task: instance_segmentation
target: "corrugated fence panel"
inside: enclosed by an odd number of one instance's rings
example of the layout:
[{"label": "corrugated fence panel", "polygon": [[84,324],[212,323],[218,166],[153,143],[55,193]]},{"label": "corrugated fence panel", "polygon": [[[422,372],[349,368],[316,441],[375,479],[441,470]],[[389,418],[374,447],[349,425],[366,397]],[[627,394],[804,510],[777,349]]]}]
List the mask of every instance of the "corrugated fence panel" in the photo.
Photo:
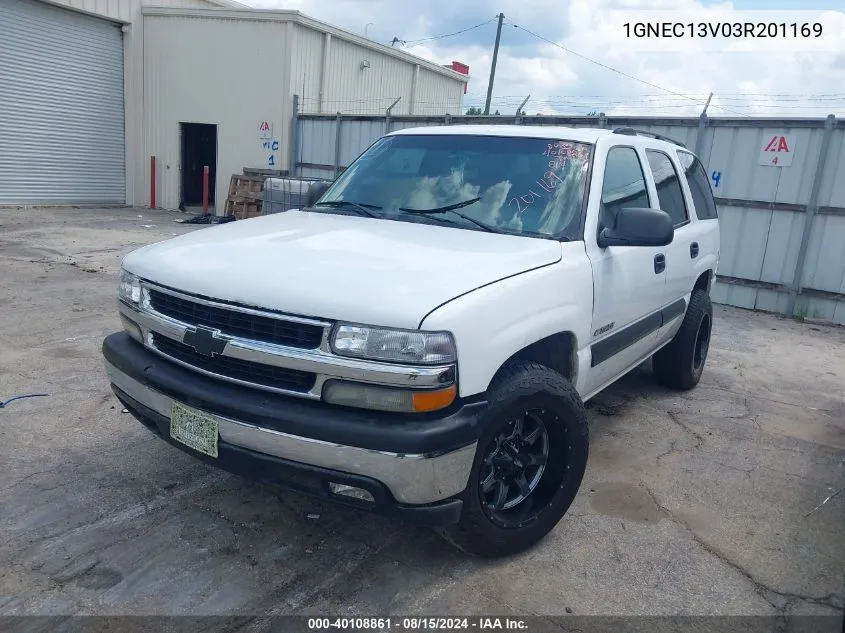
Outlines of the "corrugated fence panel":
[{"label": "corrugated fence panel", "polygon": [[437,125],[434,123],[421,123],[410,121],[392,121],[391,124],[390,131],[395,131],[412,128],[419,127],[427,127],[431,125]]},{"label": "corrugated fence panel", "polygon": [[[767,202],[806,204],[809,200],[812,178],[817,162],[823,134],[823,129],[756,127],[716,127],[711,130],[713,139],[708,152],[702,152],[711,173],[720,172],[719,186],[715,188],[716,196],[728,198]],[[794,138],[795,153],[791,167],[778,167],[759,165],[760,151],[771,138],[779,134],[786,134]]]},{"label": "corrugated fence panel", "polygon": [[305,166],[301,166],[298,171],[298,176],[304,178],[333,179],[335,175],[333,169],[328,169]]},{"label": "corrugated fence panel", "polygon": [[[753,213],[767,213],[771,218],[765,248],[763,264],[759,277],[752,278],[765,282],[784,284],[791,284],[796,267],[806,214],[784,211],[772,211],[749,209],[744,209]],[[743,249],[744,244],[737,244],[737,248]]]},{"label": "corrugated fence panel", "polygon": [[304,120],[300,129],[301,141],[300,162],[309,164],[334,165],[336,150],[336,121],[321,119],[323,120]]},{"label": "corrugated fence panel", "polygon": [[845,216],[819,215],[814,220],[811,232],[803,276],[802,285],[809,288],[837,293],[845,293]]},{"label": "corrugated fence panel", "polygon": [[845,207],[845,129],[834,129],[827,158],[824,165],[823,176],[819,199],[819,206],[824,207]]},{"label": "corrugated fence panel", "polygon": [[371,121],[363,121],[356,125],[357,121],[344,122],[341,131],[341,149],[340,158],[341,166],[347,166],[368,147],[379,138],[384,135],[385,125],[384,118]]},{"label": "corrugated fence panel", "polygon": [[720,283],[716,283],[712,290],[712,300],[716,303],[726,304],[748,309],[755,309],[757,302],[757,297],[758,289],[730,284]]},{"label": "corrugated fence panel", "polygon": [[763,266],[772,218],[772,212],[736,207],[721,207],[720,211],[721,255],[718,273],[732,277],[755,280],[759,280]]}]

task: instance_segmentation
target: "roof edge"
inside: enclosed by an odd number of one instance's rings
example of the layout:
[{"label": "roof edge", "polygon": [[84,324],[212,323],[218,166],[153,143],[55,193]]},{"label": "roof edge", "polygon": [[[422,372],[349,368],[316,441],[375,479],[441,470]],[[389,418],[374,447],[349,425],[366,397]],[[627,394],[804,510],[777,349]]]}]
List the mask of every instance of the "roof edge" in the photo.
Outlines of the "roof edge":
[{"label": "roof edge", "polygon": [[207,3],[218,6],[223,8],[244,9],[248,9],[252,7],[242,2],[235,0],[205,0]]},{"label": "roof edge", "polygon": [[450,68],[411,54],[363,37],[312,18],[296,10],[255,9],[247,7],[241,8],[222,8],[225,4],[236,0],[208,0],[222,7],[218,9],[213,8],[205,9],[151,6],[142,6],[141,11],[143,16],[180,17],[191,17],[215,19],[246,20],[286,23],[292,22],[308,28],[323,32],[365,48],[397,58],[462,83],[467,83],[471,76],[456,72]]}]

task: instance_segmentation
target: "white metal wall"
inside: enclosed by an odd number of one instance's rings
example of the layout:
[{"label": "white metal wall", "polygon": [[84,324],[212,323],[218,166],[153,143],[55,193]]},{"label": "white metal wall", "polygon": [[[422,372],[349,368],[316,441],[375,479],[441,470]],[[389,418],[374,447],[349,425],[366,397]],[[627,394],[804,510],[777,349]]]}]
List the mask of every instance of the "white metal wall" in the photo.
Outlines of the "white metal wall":
[{"label": "white metal wall", "polygon": [[30,0],[5,0],[0,5],[0,175],[0,204],[91,203],[123,203],[125,199],[123,80],[123,48],[122,35],[119,24]]},{"label": "white metal wall", "polygon": [[[179,122],[216,124],[218,128],[218,151],[216,199],[220,205],[226,198],[230,176],[246,167],[270,170],[288,170],[291,154],[293,97],[299,94],[300,110],[334,110],[342,104],[356,104],[373,112],[384,112],[397,95],[410,104],[414,76],[419,77],[419,95],[426,99],[440,99],[439,110],[460,104],[464,81],[449,70],[425,68],[426,62],[417,63],[353,40],[357,38],[290,12],[224,11],[176,11],[152,7],[144,9],[143,120],[142,160],[135,179],[148,185],[135,191],[135,204],[149,205],[149,156],[158,159],[157,206],[172,208],[179,206],[180,181],[179,172]],[[258,126],[267,120],[273,133],[265,139]]]},{"label": "white metal wall", "polygon": [[[292,85],[290,94],[300,94],[300,110],[314,112],[332,112],[337,106],[333,103],[326,103],[326,80],[323,76],[323,58],[327,46],[325,33],[295,23],[293,27],[293,39],[290,58],[291,76]],[[332,45],[331,38],[328,37],[328,48]],[[321,102],[323,107],[321,111]]]},{"label": "white metal wall", "polygon": [[[632,127],[667,136],[698,152],[709,173],[719,208],[722,247],[718,281],[713,290],[714,301],[742,307],[822,319],[845,324],[845,135],[845,122],[831,119],[719,119],[615,118],[609,119],[525,116],[520,122],[525,125],[564,125],[574,127]],[[337,118],[305,115],[299,121],[300,152],[298,173],[304,176],[331,178],[389,129],[460,123],[481,124],[515,123],[512,117],[395,117],[388,123],[384,117],[341,117],[339,136]],[[793,143],[793,161],[790,167],[760,166],[760,150],[773,135],[789,135]],[[806,220],[812,215],[809,233],[805,231]],[[825,136],[828,146],[822,154]],[[815,176],[821,168],[818,184]]]},{"label": "white metal wall", "polygon": [[[462,108],[464,89],[464,83],[453,81],[443,81],[443,78],[430,71],[420,68],[417,87],[415,93],[413,115],[428,115],[448,113],[453,115],[462,113]],[[395,114],[409,114],[407,107]]]},{"label": "white metal wall", "polygon": [[464,82],[449,73],[438,72],[422,63],[415,63],[357,43],[324,33],[297,23],[294,29],[294,43],[291,56],[291,92],[300,96],[300,111],[306,113],[337,113],[371,115],[382,114],[400,97],[391,112],[398,115],[405,114],[460,113],[462,105]]},{"label": "white metal wall", "polygon": [[[217,124],[217,182],[215,197],[219,207],[225,201],[231,175],[242,171],[244,167],[267,167],[268,155],[275,155],[274,163],[282,168],[287,167],[287,154],[284,148],[290,133],[291,104],[288,63],[291,23],[282,22],[171,16],[145,15],[144,78],[144,155],[158,158],[157,205],[166,208],[178,208],[180,193],[180,122]],[[266,120],[270,125],[273,137],[263,140],[259,127]],[[265,141],[271,143],[279,140],[279,148],[274,152],[264,146]],[[139,198],[145,206],[149,204],[149,187]]]}]

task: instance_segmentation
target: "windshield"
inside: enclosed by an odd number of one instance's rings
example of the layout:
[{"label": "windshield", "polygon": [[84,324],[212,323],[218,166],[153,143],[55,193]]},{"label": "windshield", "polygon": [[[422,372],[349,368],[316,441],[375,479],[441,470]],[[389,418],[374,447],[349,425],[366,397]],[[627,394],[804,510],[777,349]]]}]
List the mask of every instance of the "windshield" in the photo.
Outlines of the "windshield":
[{"label": "windshield", "polygon": [[336,212],[345,208],[353,212],[362,204],[371,215],[397,220],[444,223],[472,230],[490,230],[507,233],[580,239],[581,216],[591,151],[589,144],[552,139],[448,134],[433,135],[399,135],[380,139],[355,161],[319,200],[317,206],[329,204],[321,210]]}]

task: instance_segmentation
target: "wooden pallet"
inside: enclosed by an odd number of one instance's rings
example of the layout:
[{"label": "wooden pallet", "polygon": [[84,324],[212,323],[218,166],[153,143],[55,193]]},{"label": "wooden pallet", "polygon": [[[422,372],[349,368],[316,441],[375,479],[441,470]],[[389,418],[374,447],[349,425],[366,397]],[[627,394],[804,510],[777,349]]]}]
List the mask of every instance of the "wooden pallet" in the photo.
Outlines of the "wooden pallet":
[{"label": "wooden pallet", "polygon": [[236,219],[245,219],[261,215],[263,199],[264,177],[256,175],[233,174],[231,178],[228,196],[225,205],[225,215],[234,215]]}]

